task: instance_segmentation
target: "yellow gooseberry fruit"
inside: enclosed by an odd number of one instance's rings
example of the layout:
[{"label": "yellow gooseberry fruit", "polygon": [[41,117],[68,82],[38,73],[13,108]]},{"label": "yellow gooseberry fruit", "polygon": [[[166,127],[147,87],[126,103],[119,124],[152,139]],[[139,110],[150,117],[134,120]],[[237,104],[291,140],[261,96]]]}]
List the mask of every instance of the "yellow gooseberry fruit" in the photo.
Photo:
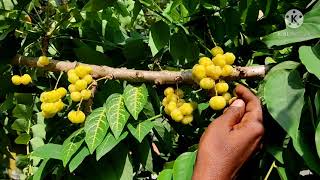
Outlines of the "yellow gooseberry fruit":
[{"label": "yellow gooseberry fruit", "polygon": [[40,95],[40,101],[43,102],[48,102],[50,97],[49,96],[49,92],[42,92]]},{"label": "yellow gooseberry fruit", "polygon": [[21,78],[21,77],[17,75],[13,75],[15,76],[12,76],[11,80],[14,85],[20,85],[22,83]]},{"label": "yellow gooseberry fruit", "polygon": [[207,57],[201,57],[199,60],[199,64],[205,66],[213,65],[213,63],[211,59]]},{"label": "yellow gooseberry fruit", "polygon": [[170,116],[170,112],[171,113],[168,108],[167,105],[164,109],[165,113]]},{"label": "yellow gooseberry fruit", "polygon": [[191,103],[185,103],[180,107],[179,108],[179,109],[183,115],[191,115],[194,109]]},{"label": "yellow gooseberry fruit", "polygon": [[223,82],[218,82],[220,83],[217,83],[215,88],[216,88],[217,93],[220,94],[226,93],[229,89],[229,85],[227,83]]},{"label": "yellow gooseberry fruit", "polygon": [[81,65],[79,65],[74,69],[76,74],[77,74],[78,77],[82,78],[86,76],[88,73],[89,75],[88,70],[86,67],[87,66]]},{"label": "yellow gooseberry fruit", "polygon": [[215,83],[213,79],[209,78],[203,78],[202,80],[201,78],[200,84],[199,84],[202,89],[204,89],[208,90],[213,88],[214,87],[214,83]]},{"label": "yellow gooseberry fruit", "polygon": [[78,110],[79,111],[72,111],[68,113],[68,118],[71,122],[75,124],[82,123],[84,122],[86,117],[84,113],[82,111]]},{"label": "yellow gooseberry fruit", "polygon": [[84,80],[78,80],[77,82],[76,80],[75,86],[78,91],[79,91],[83,90],[87,88],[87,82]]},{"label": "yellow gooseberry fruit", "polygon": [[92,94],[90,90],[83,90],[81,91],[81,95],[83,99],[83,100],[87,100],[90,99],[90,98]]},{"label": "yellow gooseberry fruit", "polygon": [[68,72],[68,81],[73,84],[75,84],[79,79],[79,78],[76,73],[71,70]]},{"label": "yellow gooseberry fruit", "polygon": [[88,75],[85,76],[81,79],[84,80],[88,83],[86,84],[90,84],[93,80],[92,76],[88,74]]},{"label": "yellow gooseberry fruit", "polygon": [[50,62],[48,57],[46,56],[41,56],[38,58],[37,65],[37,66],[42,67],[47,66]]},{"label": "yellow gooseberry fruit", "polygon": [[230,93],[226,92],[227,93],[222,94],[222,96],[228,103],[229,101],[232,97]]},{"label": "yellow gooseberry fruit", "polygon": [[65,105],[62,101],[61,99],[57,102],[55,102],[55,105],[59,113],[62,109],[63,109]]},{"label": "yellow gooseberry fruit", "polygon": [[179,98],[176,94],[171,94],[167,96],[167,98],[169,102],[177,102]]},{"label": "yellow gooseberry fruit", "polygon": [[43,111],[41,111],[42,116],[46,119],[51,118],[55,116],[55,114],[53,114],[47,113]]},{"label": "yellow gooseberry fruit", "polygon": [[169,102],[167,97],[164,97],[163,101],[162,99],[162,104],[163,106],[167,106]]},{"label": "yellow gooseberry fruit", "polygon": [[205,66],[197,64],[193,67],[192,72],[193,77],[200,80],[206,77],[206,71]]},{"label": "yellow gooseberry fruit", "polygon": [[211,53],[214,57],[215,56],[219,54],[221,54],[221,56],[224,52],[222,48],[218,46],[215,47],[211,49]]},{"label": "yellow gooseberry fruit", "polygon": [[21,83],[24,85],[28,85],[32,80],[32,79],[29,74],[25,74],[22,76],[21,76],[20,80],[21,78]]},{"label": "yellow gooseberry fruit", "polygon": [[175,102],[171,102],[173,101],[169,102],[167,106],[166,106],[169,112],[171,112],[177,108],[177,103]]},{"label": "yellow gooseberry fruit", "polygon": [[187,102],[183,99],[179,99],[177,103],[177,107],[179,108],[180,107],[185,103]]},{"label": "yellow gooseberry fruit", "polygon": [[220,75],[221,77],[222,71],[222,70],[220,66],[210,65],[211,66],[207,66],[206,69],[206,74],[209,78],[210,77],[215,80],[219,79]]},{"label": "yellow gooseberry fruit", "polygon": [[57,109],[55,105],[55,103],[42,103],[41,106],[41,110],[46,113],[49,114],[55,114],[57,113]]},{"label": "yellow gooseberry fruit", "polygon": [[187,115],[186,117],[185,115],[181,121],[181,123],[185,125],[190,124],[193,120],[193,116],[191,115]]},{"label": "yellow gooseberry fruit", "polygon": [[231,65],[233,64],[236,58],[234,54],[229,52],[225,53],[224,55],[226,63],[226,64]]},{"label": "yellow gooseberry fruit", "polygon": [[91,74],[93,71],[92,67],[91,67],[87,65],[84,66],[85,71],[89,74]]},{"label": "yellow gooseberry fruit", "polygon": [[222,68],[226,65],[226,63],[225,56],[220,54],[219,54],[215,56],[212,61],[213,61],[214,65],[219,66]]},{"label": "yellow gooseberry fruit", "polygon": [[209,102],[210,107],[214,110],[222,110],[226,105],[226,100],[221,96],[215,96],[211,98]]},{"label": "yellow gooseberry fruit", "polygon": [[230,65],[225,65],[222,69],[222,74],[221,75],[225,77],[228,76],[232,75],[233,71],[233,67]]},{"label": "yellow gooseberry fruit", "polygon": [[49,92],[48,93],[48,102],[53,103],[58,101],[61,97],[60,93],[58,91],[54,90],[53,90]]},{"label": "yellow gooseberry fruit", "polygon": [[176,89],[175,92],[175,93],[180,99],[184,97],[184,91],[180,89]]},{"label": "yellow gooseberry fruit", "polygon": [[67,90],[63,87],[61,87],[56,90],[59,94],[60,96],[60,98],[61,98],[65,96],[66,96],[67,92]]},{"label": "yellow gooseberry fruit", "polygon": [[72,101],[77,102],[81,101],[81,99],[82,97],[80,92],[73,92],[72,91],[71,96]]},{"label": "yellow gooseberry fruit", "polygon": [[164,95],[167,96],[174,94],[174,89],[171,87],[167,87],[164,91]]},{"label": "yellow gooseberry fruit", "polygon": [[177,122],[180,122],[183,118],[184,117],[180,110],[178,109],[174,109],[171,113],[170,115],[173,120]]},{"label": "yellow gooseberry fruit", "polygon": [[74,84],[70,84],[68,87],[69,92],[72,93],[73,92],[77,92],[78,91],[75,85]]}]

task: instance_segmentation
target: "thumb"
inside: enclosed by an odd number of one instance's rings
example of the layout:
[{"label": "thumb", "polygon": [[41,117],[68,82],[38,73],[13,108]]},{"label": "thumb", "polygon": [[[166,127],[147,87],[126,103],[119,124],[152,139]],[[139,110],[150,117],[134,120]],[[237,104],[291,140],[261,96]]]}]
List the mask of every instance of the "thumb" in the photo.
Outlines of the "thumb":
[{"label": "thumb", "polygon": [[240,122],[245,112],[245,103],[243,100],[239,99],[238,99],[234,101],[226,110],[219,118],[220,119],[224,122],[231,128],[235,125]]}]

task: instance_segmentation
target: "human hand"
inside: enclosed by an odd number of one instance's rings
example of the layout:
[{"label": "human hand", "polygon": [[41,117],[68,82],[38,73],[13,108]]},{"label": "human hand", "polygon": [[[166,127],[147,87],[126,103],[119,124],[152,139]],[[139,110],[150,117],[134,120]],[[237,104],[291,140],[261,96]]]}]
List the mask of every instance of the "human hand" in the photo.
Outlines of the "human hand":
[{"label": "human hand", "polygon": [[226,110],[223,114],[211,123],[202,136],[200,140],[196,163],[193,176],[193,180],[211,180],[230,179],[234,178],[239,169],[256,149],[257,148],[264,133],[264,128],[262,122],[263,119],[260,101],[252,92],[242,85],[238,85],[235,90],[238,97]]}]

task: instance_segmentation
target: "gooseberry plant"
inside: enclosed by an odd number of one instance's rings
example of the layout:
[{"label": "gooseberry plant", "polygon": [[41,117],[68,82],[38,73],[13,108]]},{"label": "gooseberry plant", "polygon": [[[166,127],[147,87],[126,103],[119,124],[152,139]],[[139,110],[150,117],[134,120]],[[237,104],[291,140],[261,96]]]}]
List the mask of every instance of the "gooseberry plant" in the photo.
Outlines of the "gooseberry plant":
[{"label": "gooseberry plant", "polygon": [[[87,0],[1,0],[0,5],[0,151],[0,179],[120,179],[127,180],[132,179],[191,180],[199,139],[206,128],[235,98],[232,90],[237,83],[244,84],[260,97],[263,105],[265,133],[261,148],[239,171],[237,179],[287,179],[320,178],[320,45],[320,2],[312,0],[250,0],[246,1],[224,0],[215,1],[203,0],[125,0],[121,1]],[[284,15],[290,9],[299,9],[304,15],[304,22],[299,28],[293,29],[285,26]]]}]

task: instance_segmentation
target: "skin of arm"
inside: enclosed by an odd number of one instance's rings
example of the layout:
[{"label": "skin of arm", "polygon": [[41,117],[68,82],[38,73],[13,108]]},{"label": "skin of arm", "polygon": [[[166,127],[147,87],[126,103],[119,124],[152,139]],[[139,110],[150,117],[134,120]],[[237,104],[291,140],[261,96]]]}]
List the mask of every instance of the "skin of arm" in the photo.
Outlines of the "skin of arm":
[{"label": "skin of arm", "polygon": [[210,124],[200,139],[199,148],[192,180],[224,180],[233,179],[237,172],[257,148],[264,133],[262,110],[260,100],[248,89],[242,85],[238,85],[235,90],[238,97],[238,99],[231,104],[224,112],[224,113]]}]

